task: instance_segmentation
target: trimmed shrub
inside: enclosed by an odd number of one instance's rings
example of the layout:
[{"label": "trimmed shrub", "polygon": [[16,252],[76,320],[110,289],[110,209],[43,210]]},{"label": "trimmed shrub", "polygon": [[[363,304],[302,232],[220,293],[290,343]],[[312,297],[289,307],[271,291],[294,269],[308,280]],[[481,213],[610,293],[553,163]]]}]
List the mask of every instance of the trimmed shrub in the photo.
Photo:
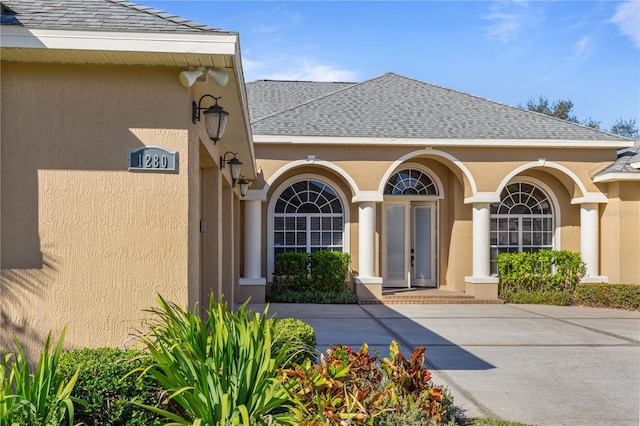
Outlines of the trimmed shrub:
[{"label": "trimmed shrub", "polygon": [[357,296],[350,291],[347,280],[350,272],[350,254],[324,250],[315,252],[310,254],[289,252],[276,255],[273,280],[268,301],[286,303],[357,303]]},{"label": "trimmed shrub", "polygon": [[542,250],[534,253],[501,253],[495,258],[500,280],[499,289],[500,294],[506,291],[515,292],[523,291],[530,292],[546,292],[550,291],[557,292],[572,292],[579,281],[584,272],[584,264],[579,253],[564,251]]},{"label": "trimmed shrub", "polygon": [[274,342],[272,348],[272,357],[280,352],[284,346],[291,348],[293,357],[282,366],[282,368],[288,368],[294,364],[302,364],[306,358],[314,362],[317,357],[316,348],[316,337],[315,330],[309,325],[297,319],[291,318],[285,318],[281,319],[274,319],[275,323],[275,327]]},{"label": "trimmed shrub", "polygon": [[354,304],[358,302],[358,298],[357,295],[349,291],[338,292],[315,290],[304,290],[302,291],[288,290],[277,292],[272,291],[270,301],[276,303],[307,303],[330,304]]},{"label": "trimmed shrub", "polygon": [[308,288],[308,254],[299,252],[286,252],[276,255],[274,267],[272,290],[276,291],[285,289],[302,290]]},{"label": "trimmed shrub", "polygon": [[316,290],[339,292],[347,291],[347,284],[346,280],[349,275],[350,254],[346,253],[329,251],[316,251],[309,255],[311,287]]},{"label": "trimmed shrub", "polygon": [[142,352],[138,350],[123,351],[116,348],[105,348],[85,349],[63,352],[59,365],[60,373],[65,377],[72,377],[75,371],[79,371],[78,379],[72,395],[85,401],[85,405],[77,406],[75,414],[75,421],[86,425],[139,426],[162,424],[160,416],[130,403],[134,399],[145,404],[157,405],[163,396],[158,384],[149,376],[144,376],[140,381],[128,373],[139,367],[149,366],[148,360],[141,358]]},{"label": "trimmed shrub", "polygon": [[500,295],[502,299],[510,303],[521,304],[543,304],[561,306],[567,306],[571,304],[571,293],[566,291],[524,291],[522,290],[518,291],[504,290]]},{"label": "trimmed shrub", "polygon": [[584,304],[592,306],[610,307],[617,308],[640,310],[640,285],[624,284],[589,284],[581,283],[576,286],[573,301],[577,304]]}]

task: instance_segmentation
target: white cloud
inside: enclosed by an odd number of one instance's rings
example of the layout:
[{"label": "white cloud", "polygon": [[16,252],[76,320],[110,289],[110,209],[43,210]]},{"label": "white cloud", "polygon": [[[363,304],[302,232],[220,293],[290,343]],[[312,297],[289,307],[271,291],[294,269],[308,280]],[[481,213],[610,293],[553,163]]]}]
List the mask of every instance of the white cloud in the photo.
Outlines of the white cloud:
[{"label": "white cloud", "polygon": [[574,54],[577,59],[581,61],[586,60],[592,54],[593,50],[590,37],[586,36],[579,41],[575,44],[574,49]]},{"label": "white cloud", "polygon": [[486,32],[489,38],[497,39],[505,43],[511,41],[517,37],[519,31],[527,21],[527,2],[523,1],[503,1],[492,3],[489,8],[491,12],[481,18],[494,22],[486,28]]},{"label": "white cloud", "polygon": [[290,64],[287,71],[279,71],[273,72],[266,77],[267,79],[282,80],[316,81],[335,82],[353,81],[357,80],[357,74],[353,71],[338,69],[328,65],[313,64],[305,60],[302,64]]},{"label": "white cloud", "polygon": [[616,14],[608,21],[615,24],[621,33],[629,37],[638,49],[640,46],[640,2],[636,0],[632,0],[624,3],[619,4],[616,8]]},{"label": "white cloud", "polygon": [[353,71],[337,68],[330,65],[323,65],[308,59],[302,59],[286,57],[279,55],[278,57],[272,56],[255,60],[244,57],[242,61],[244,74],[246,82],[265,79],[272,80],[322,81],[339,82],[351,82],[358,81],[358,74]]}]

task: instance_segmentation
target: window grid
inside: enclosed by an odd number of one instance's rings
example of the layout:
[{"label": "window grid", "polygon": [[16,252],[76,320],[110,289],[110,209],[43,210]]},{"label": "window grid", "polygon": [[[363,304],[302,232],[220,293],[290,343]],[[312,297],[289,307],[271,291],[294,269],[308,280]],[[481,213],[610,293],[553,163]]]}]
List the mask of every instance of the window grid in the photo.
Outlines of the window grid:
[{"label": "window grid", "polygon": [[414,169],[406,169],[398,172],[391,176],[387,182],[384,192],[385,195],[438,195],[438,191],[437,187],[430,176],[420,170]]},{"label": "window grid", "polygon": [[343,242],[344,220],[342,204],[336,192],[324,183],[313,180],[305,180],[293,184],[283,191],[277,201],[274,214],[274,254],[292,251],[299,252],[310,252],[322,250],[343,251]]},{"label": "window grid", "polygon": [[544,249],[553,249],[554,217],[550,201],[543,191],[531,184],[525,183],[514,183],[506,187],[501,194],[501,202],[491,204],[490,240],[491,248],[491,274],[497,274],[495,259],[499,253],[534,252]]}]

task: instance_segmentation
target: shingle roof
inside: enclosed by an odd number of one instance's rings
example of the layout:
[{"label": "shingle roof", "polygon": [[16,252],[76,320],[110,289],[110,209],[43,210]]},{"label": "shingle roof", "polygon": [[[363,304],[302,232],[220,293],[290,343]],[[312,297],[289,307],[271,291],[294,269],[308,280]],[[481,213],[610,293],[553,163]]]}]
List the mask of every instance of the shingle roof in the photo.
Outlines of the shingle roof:
[{"label": "shingle roof", "polygon": [[640,170],[638,164],[640,164],[640,137],[635,140],[634,146],[618,150],[617,159],[614,163],[597,173],[596,176],[612,173],[640,173]]},{"label": "shingle roof", "polygon": [[[258,81],[247,85],[253,135],[346,137],[443,139],[499,139],[629,141],[624,138],[591,128],[438,86],[390,73],[357,84],[347,83],[329,83]],[[273,112],[268,116],[267,107]]]},{"label": "shingle roof", "polygon": [[30,28],[66,28],[70,29],[107,30],[191,32],[202,32],[217,31],[214,28],[150,8],[122,0],[2,0],[2,12],[0,20],[2,25],[18,25]]},{"label": "shingle roof", "polygon": [[357,83],[327,82],[293,81],[260,80],[246,84],[247,96],[251,101],[249,107],[251,120],[255,121],[277,112],[281,112],[317,98],[325,96],[328,94],[352,85]]}]

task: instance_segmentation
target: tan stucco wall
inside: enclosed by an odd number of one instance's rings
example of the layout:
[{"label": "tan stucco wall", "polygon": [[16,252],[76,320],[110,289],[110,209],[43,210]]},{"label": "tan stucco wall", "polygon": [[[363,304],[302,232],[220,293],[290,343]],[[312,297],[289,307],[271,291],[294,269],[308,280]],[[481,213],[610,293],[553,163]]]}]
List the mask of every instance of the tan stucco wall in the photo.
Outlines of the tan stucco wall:
[{"label": "tan stucco wall", "polygon": [[[526,179],[542,183],[551,193],[557,202],[556,248],[580,252],[580,204],[571,204],[572,198],[585,196],[580,186],[588,192],[601,193],[601,189],[592,183],[591,175],[615,159],[615,149],[578,150],[574,149],[490,148],[442,148],[426,150],[403,146],[345,146],[256,144],[257,165],[261,171],[260,179],[251,188],[258,189],[293,161],[306,160],[309,155],[316,156],[314,160],[281,174],[268,190],[267,200],[271,199],[274,189],[287,179],[298,174],[313,173],[323,176],[336,183],[348,198],[356,195],[355,189],[349,186],[349,178],[353,180],[360,191],[377,191],[396,160],[408,157],[414,152],[419,154],[403,163],[418,163],[430,169],[443,185],[444,199],[439,202],[439,283],[441,287],[461,291],[465,289],[464,277],[472,275],[472,204],[465,204],[465,198],[474,195],[470,183],[460,167],[450,157],[457,159],[472,176],[478,193],[496,193],[507,177],[520,170],[511,180]],[[353,270],[358,271],[358,203],[352,203],[350,210],[350,250]],[[380,262],[381,206],[378,202],[376,240],[376,273],[381,274]],[[268,219],[267,202],[263,204],[263,258],[266,263]],[[347,178],[326,167],[328,163],[343,170]]]},{"label": "tan stucco wall", "polygon": [[601,275],[607,276],[610,283],[640,284],[640,182],[635,181],[608,182],[608,190],[609,202],[601,207],[600,213],[601,221]]},{"label": "tan stucco wall", "polygon": [[[195,244],[189,242],[189,227],[195,226],[195,215],[188,212],[196,206],[189,204],[189,179],[197,175],[198,164],[189,164],[194,149],[190,147],[188,106],[192,97],[177,81],[175,69],[135,67],[26,64],[2,63],[2,168],[1,185],[2,267],[0,348],[7,347],[14,333],[30,347],[39,346],[50,329],[56,335],[64,325],[68,326],[67,347],[108,345],[119,347],[146,314],[141,310],[155,306],[154,295],[158,293],[184,306],[188,301],[188,282],[197,278],[197,266],[189,266],[189,251],[197,251]],[[179,152],[180,174],[127,172],[127,150],[143,145],[158,145]]]}]

